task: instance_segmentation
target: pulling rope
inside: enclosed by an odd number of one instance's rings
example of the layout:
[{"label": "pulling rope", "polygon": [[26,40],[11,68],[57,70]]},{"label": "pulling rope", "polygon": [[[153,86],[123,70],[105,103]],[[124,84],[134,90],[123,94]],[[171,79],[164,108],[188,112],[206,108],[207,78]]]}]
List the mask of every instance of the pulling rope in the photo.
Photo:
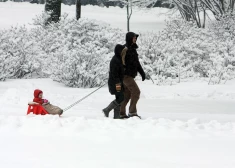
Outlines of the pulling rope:
[{"label": "pulling rope", "polygon": [[155,84],[153,79],[151,77],[149,73],[148,74],[150,79],[152,80],[153,84]]},{"label": "pulling rope", "polygon": [[[75,102],[69,106],[64,109],[63,108],[63,112],[67,111],[68,110],[82,101],[94,93],[100,89],[104,86],[106,85],[106,83],[104,84],[92,92],[85,96],[79,100]],[[151,77],[148,72],[147,73],[152,81],[154,85],[154,82],[152,78]]]},{"label": "pulling rope", "polygon": [[90,96],[90,95],[94,93],[100,89],[104,86],[106,85],[106,83],[104,84],[92,92],[82,98],[69,106],[62,110],[64,111],[64,112],[71,108],[82,101],[83,100]]}]

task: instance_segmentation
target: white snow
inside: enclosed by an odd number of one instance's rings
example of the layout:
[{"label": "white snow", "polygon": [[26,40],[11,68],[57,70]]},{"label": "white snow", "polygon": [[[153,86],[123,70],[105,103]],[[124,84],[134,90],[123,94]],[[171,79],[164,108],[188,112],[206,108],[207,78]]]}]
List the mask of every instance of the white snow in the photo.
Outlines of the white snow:
[{"label": "white snow", "polygon": [[[0,168],[95,168],[157,168],[235,168],[235,162],[235,80],[229,81],[223,85],[208,85],[206,81],[190,81],[171,86],[157,86],[148,81],[137,81],[141,91],[141,95],[138,104],[138,112],[143,119],[132,118],[127,120],[112,120],[112,112],[110,118],[105,118],[101,111],[115,97],[109,94],[107,85],[83,101],[64,113],[61,117],[48,115],[42,116],[26,115],[28,102],[33,100],[33,89],[42,89],[46,98],[53,104],[64,108],[85,96],[97,88],[89,89],[69,88],[50,79],[22,79],[20,80],[8,80],[0,83]],[[7,29],[13,25],[25,25],[30,29],[33,18],[44,10],[44,6],[35,4],[6,2],[8,3],[0,3],[0,29]],[[164,27],[163,20],[168,17],[157,15],[167,10],[158,8],[144,11],[134,11],[132,22],[133,31],[158,31]],[[82,16],[92,19],[96,18],[109,23],[114,27],[125,29],[126,19],[124,9],[116,8],[104,8],[87,6],[82,8]],[[75,6],[68,6],[62,5],[62,12],[68,13],[70,18],[75,16]]]},{"label": "white snow", "polygon": [[[13,25],[24,25],[29,28],[32,27],[32,20],[36,15],[40,15],[44,10],[44,5],[25,3],[9,2],[0,2],[0,29],[4,29],[9,28]],[[158,31],[164,29],[164,20],[168,18],[165,14],[169,11],[167,9],[161,8],[142,10],[135,8],[132,15],[130,25],[131,30],[137,32],[141,32]],[[126,23],[126,10],[118,7],[112,7],[108,8],[104,7],[105,8],[89,5],[85,6],[82,6],[82,17],[86,18],[99,20],[108,23],[113,27],[118,27],[125,31],[127,30]],[[62,4],[62,15],[66,12],[70,18],[75,18],[75,5],[70,6]]]},{"label": "white snow", "polygon": [[207,85],[207,82],[187,82],[171,86],[160,86],[154,85],[149,81],[137,81],[141,90],[141,97],[138,104],[138,112],[143,118],[143,120],[133,118],[126,120],[112,120],[112,112],[110,118],[104,118],[101,111],[114,97],[108,93],[107,85],[80,103],[64,113],[62,117],[46,115],[48,116],[42,116],[26,115],[28,101],[32,101],[34,89],[39,88],[44,91],[44,97],[48,99],[51,103],[64,108],[91,92],[97,88],[89,89],[68,88],[50,79],[22,79],[20,80],[9,80],[0,83],[0,163],[0,167],[9,168],[29,168],[33,167],[40,168],[60,168],[67,167],[72,168],[81,167],[85,168],[96,167],[101,168],[118,167],[135,167],[140,168],[144,167],[183,168],[219,168],[224,167],[229,168],[233,168],[235,164],[234,158],[235,154],[234,146],[235,134],[235,117],[234,113],[235,105],[235,81],[230,81],[224,85]]}]

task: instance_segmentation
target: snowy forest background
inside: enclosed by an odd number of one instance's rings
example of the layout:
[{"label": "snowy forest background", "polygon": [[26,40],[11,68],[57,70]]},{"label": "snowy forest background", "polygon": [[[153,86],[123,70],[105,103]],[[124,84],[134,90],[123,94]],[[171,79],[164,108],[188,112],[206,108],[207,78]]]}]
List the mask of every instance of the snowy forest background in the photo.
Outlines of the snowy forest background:
[{"label": "snowy forest background", "polygon": [[[124,7],[123,2],[123,0],[80,0],[81,4],[84,5],[93,5],[104,6],[108,7],[111,6],[115,6]],[[170,7],[170,4],[172,4],[167,1],[169,0],[151,0],[152,2],[151,4],[147,4],[145,3],[148,7],[152,6],[157,7]],[[32,3],[45,4],[46,1],[44,0],[11,0],[14,2],[28,2]],[[67,5],[71,5],[76,4],[76,0],[62,0],[61,2]],[[0,0],[0,2],[5,2],[8,0]],[[150,2],[148,0],[146,1]]]},{"label": "snowy forest background", "polygon": [[[68,86],[75,87],[94,87],[99,86],[106,82],[108,71],[109,62],[113,54],[114,46],[118,43],[124,44],[124,38],[126,31],[117,28],[113,28],[106,24],[96,21],[83,18],[77,19],[68,18],[67,15],[62,15],[59,22],[55,22],[47,23],[51,15],[45,12],[38,16],[34,19],[34,28],[28,29],[23,26],[12,27],[12,29],[0,30],[0,80],[23,78],[40,78],[49,77]],[[146,73],[148,79],[152,79],[156,85],[171,85],[186,80],[202,79],[208,81],[208,84],[223,84],[228,80],[235,79],[235,23],[234,8],[235,0],[170,0],[162,3],[172,7],[171,12],[172,18],[166,21],[166,26],[162,32],[156,32],[142,33],[137,42],[140,47],[138,50],[140,61]],[[155,0],[150,0],[144,1],[133,0],[133,8],[144,8],[156,6],[159,1]],[[117,5],[125,8],[130,6],[130,2],[128,3],[121,1],[112,1],[113,5]],[[96,4],[106,6],[107,0],[86,1],[88,4]],[[70,4],[74,4],[74,1],[64,1],[63,3]],[[86,2],[81,0],[82,5]]]}]

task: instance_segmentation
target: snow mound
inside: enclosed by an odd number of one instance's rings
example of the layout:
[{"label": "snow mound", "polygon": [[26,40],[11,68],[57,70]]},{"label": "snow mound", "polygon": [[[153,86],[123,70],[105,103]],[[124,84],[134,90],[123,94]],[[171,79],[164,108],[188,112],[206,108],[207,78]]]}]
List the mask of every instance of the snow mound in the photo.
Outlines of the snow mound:
[{"label": "snow mound", "polygon": [[6,116],[0,115],[0,134],[18,134],[34,136],[80,136],[89,138],[96,137],[109,137],[110,140],[117,137],[123,137],[128,136],[136,138],[149,138],[153,137],[166,138],[191,138],[195,136],[203,137],[206,136],[225,136],[232,135],[235,131],[235,123],[231,122],[221,123],[215,120],[207,122],[203,122],[198,119],[193,119],[186,121],[175,120],[175,121],[167,119],[161,118],[157,119],[149,118],[141,120],[135,118],[131,118],[127,120],[115,120],[103,118],[90,119],[83,117],[63,117],[47,115],[45,116],[37,116],[33,115],[25,116]]},{"label": "snow mound", "polygon": [[[205,81],[201,80],[197,80],[195,81],[190,81],[178,83],[177,85],[167,86],[155,86],[150,82],[152,81],[148,81],[149,86],[143,89],[143,94],[146,99],[192,99],[223,100],[229,100],[234,101],[235,99],[234,80],[232,80],[227,84],[214,85],[210,85]],[[155,92],[151,91],[155,89]]]}]

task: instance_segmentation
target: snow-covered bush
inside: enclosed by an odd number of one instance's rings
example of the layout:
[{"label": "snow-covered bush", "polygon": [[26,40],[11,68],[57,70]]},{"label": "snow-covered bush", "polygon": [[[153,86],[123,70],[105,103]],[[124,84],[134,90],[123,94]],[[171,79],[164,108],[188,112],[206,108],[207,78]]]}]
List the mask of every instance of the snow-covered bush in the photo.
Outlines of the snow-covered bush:
[{"label": "snow-covered bush", "polygon": [[[66,18],[66,14],[62,17],[60,22],[44,26],[46,15],[41,15],[35,19],[35,23],[36,27],[29,30],[23,27],[13,28],[9,30],[0,31],[0,81],[9,78],[42,77],[48,77],[72,87],[93,87],[102,85],[107,80],[109,68],[109,62],[114,53],[113,51],[116,44],[124,44],[125,33],[118,29],[115,29],[104,23],[86,19],[75,20]],[[203,77],[207,78],[209,84],[216,84],[225,82],[235,77],[235,35],[235,16],[225,16],[217,21],[213,21],[208,28],[204,29],[197,28],[194,23],[176,19],[166,22],[166,28],[160,33],[153,33],[141,34],[138,40],[140,61],[144,69],[147,74],[147,78],[155,80],[157,84],[173,84],[182,80]]]},{"label": "snow-covered bush", "polygon": [[[235,78],[234,64],[234,37],[232,34],[225,36],[223,29],[226,29],[225,20],[221,19],[221,26],[219,27],[214,26],[213,28],[203,29],[197,28],[197,26],[192,23],[181,20],[172,20],[166,23],[166,28],[159,34],[152,34],[143,35],[140,39],[140,53],[141,61],[145,70],[149,73],[151,77],[157,81],[157,84],[161,84],[178,82],[182,79],[202,77],[208,77],[210,83],[219,83],[223,80],[225,81],[232,78]],[[232,24],[230,27],[230,32],[235,32],[234,30],[231,30]],[[217,20],[215,24],[218,24]]]},{"label": "snow-covered bush", "polygon": [[35,28],[28,30],[23,27],[13,28],[9,30],[0,31],[0,80],[4,80],[8,78],[42,77],[50,76],[53,79],[72,87],[92,87],[99,86],[105,82],[108,75],[109,62],[114,53],[114,48],[117,43],[123,44],[126,35],[121,30],[112,28],[108,25],[94,20],[82,19],[78,21],[74,19],[68,19],[66,14],[62,17],[60,22],[44,26],[47,15],[43,14],[34,19]]},{"label": "snow-covered bush", "polygon": [[234,78],[235,78],[235,24],[235,16],[233,15],[226,15],[218,19],[218,21],[214,22],[211,23],[208,29],[210,29],[207,31],[210,31],[214,33],[214,38],[217,42],[216,46],[216,52],[212,53],[211,54],[211,59],[213,63],[210,72],[210,83],[219,83],[223,80],[227,81],[228,80]]},{"label": "snow-covered bush", "polygon": [[4,30],[0,31],[0,80],[4,80],[8,78],[22,78],[31,77],[36,74],[37,76],[38,70],[40,67],[37,63],[37,55],[38,57],[37,48],[35,45],[33,38],[32,40],[30,34],[25,27],[14,27],[9,30]]},{"label": "snow-covered bush", "polygon": [[110,59],[114,54],[114,48],[117,43],[123,43],[124,37],[124,33],[117,29],[112,29],[109,25],[92,20],[85,19],[81,19],[78,21],[74,19],[69,19],[64,16],[59,23],[51,24],[45,29],[42,27],[33,30],[35,36],[38,40],[38,45],[42,50],[44,63],[43,68],[45,72],[49,73],[54,80],[61,82],[69,86],[74,87],[92,87],[99,86],[105,82],[108,75],[109,67],[108,67]]},{"label": "snow-covered bush", "polygon": [[37,15],[34,19],[33,17],[33,24],[37,26],[40,26],[46,28],[47,22],[50,17],[50,13],[46,12],[42,12],[41,15]]},{"label": "snow-covered bush", "polygon": [[205,40],[202,38],[207,36],[201,37],[201,31],[192,23],[185,22],[181,20],[173,20],[169,22],[167,22],[166,29],[159,34],[145,34],[140,40],[140,55],[144,68],[150,75],[154,79],[158,81],[157,84],[168,83],[174,83],[176,77],[178,82],[182,79],[190,77],[194,77],[198,76],[198,72],[193,68],[203,61],[200,60],[205,59],[205,53],[208,51],[204,51],[204,46],[207,43],[200,43]]}]

